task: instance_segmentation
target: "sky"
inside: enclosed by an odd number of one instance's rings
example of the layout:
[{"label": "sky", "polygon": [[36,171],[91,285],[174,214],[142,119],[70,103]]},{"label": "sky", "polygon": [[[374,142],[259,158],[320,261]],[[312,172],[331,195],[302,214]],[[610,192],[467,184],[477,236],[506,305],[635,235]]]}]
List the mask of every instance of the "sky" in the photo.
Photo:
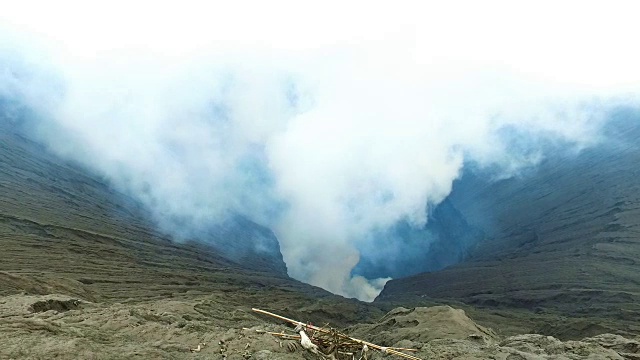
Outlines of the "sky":
[{"label": "sky", "polygon": [[[617,106],[638,106],[640,50],[635,45],[640,26],[636,20],[637,6],[633,1],[588,2],[566,1],[452,1],[446,2],[306,1],[161,2],[139,1],[22,1],[3,6],[0,16],[0,95],[20,99],[42,116],[34,131],[54,152],[78,162],[106,178],[114,186],[136,197],[151,210],[160,228],[180,240],[235,213],[243,215],[275,230],[291,276],[346,296],[372,301],[388,278],[366,279],[352,272],[364,249],[374,246],[362,240],[403,220],[420,229],[428,220],[428,209],[443,200],[467,163],[494,169],[498,178],[516,176],[521,169],[534,166],[547,156],[544,144],[557,143],[574,152],[597,143],[607,112]],[[539,145],[524,152],[504,138],[505,129],[514,129]]]}]

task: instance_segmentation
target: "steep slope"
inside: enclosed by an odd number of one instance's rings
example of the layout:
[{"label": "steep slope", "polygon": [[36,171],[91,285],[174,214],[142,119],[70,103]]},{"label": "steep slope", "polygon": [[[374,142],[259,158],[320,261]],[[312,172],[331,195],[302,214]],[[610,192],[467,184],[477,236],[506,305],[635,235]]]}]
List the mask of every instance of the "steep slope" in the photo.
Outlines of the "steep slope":
[{"label": "steep slope", "polygon": [[[118,237],[142,239],[159,238],[168,239],[157,232],[144,209],[130,198],[110,188],[100,179],[73,165],[65,162],[48,153],[45,148],[35,143],[23,135],[18,124],[4,120],[0,120],[0,184],[3,190],[0,196],[0,216],[5,217],[5,222],[24,220],[60,228],[72,227],[84,231]],[[211,245],[217,252],[240,262],[244,260],[244,265],[259,270],[268,270],[286,276],[286,266],[283,261],[277,240],[271,231],[244,218],[238,217],[214,228],[205,237],[198,240]]]},{"label": "steep slope", "polygon": [[600,146],[583,151],[578,155],[558,155],[550,157],[536,169],[519,177],[495,182],[485,181],[486,177],[468,172],[455,185],[449,200],[473,226],[482,229],[485,237],[462,263],[437,272],[421,274],[388,282],[377,302],[408,300],[420,302],[429,299],[450,299],[489,308],[534,310],[539,313],[551,312],[573,317],[604,318],[621,331],[640,332],[636,323],[640,318],[640,214],[640,149],[636,143],[640,130],[638,113],[620,112],[606,130],[608,140]]},{"label": "steep slope", "polygon": [[[133,200],[109,187],[99,178],[88,174],[82,169],[65,162],[48,153],[46,149],[24,136],[17,124],[4,120],[0,122],[0,185],[4,190],[0,195],[1,215],[5,217],[29,220],[48,225],[62,227],[72,227],[96,233],[105,233],[111,236],[143,238],[153,237],[166,238],[167,236],[158,233],[143,208]],[[286,269],[277,240],[271,231],[247,219],[238,216],[224,223],[212,226],[210,232],[197,240],[210,245],[226,257],[258,270],[269,270],[286,276]]]},{"label": "steep slope", "polygon": [[[14,119],[3,118],[0,123],[0,296],[61,294],[94,303],[146,302],[169,298],[205,302],[224,300],[215,310],[223,312],[254,306],[274,308],[289,314],[304,313],[309,320],[342,324],[377,314],[379,310],[288,278],[276,240],[270,231],[240,216],[212,229],[208,239],[178,243],[157,231],[145,210],[130,198],[112,189],[97,177],[56,157],[23,135]],[[244,248],[237,247],[243,242],[251,245]]]}]

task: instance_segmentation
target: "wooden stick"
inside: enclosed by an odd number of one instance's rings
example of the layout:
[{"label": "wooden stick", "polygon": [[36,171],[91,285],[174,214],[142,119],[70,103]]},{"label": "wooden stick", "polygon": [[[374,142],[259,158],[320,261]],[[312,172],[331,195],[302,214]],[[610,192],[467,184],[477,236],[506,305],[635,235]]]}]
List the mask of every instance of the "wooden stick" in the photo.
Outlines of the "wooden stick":
[{"label": "wooden stick", "polygon": [[401,351],[414,352],[418,352],[418,349],[408,348],[390,347],[387,348],[390,349]]},{"label": "wooden stick", "polygon": [[[264,334],[264,333],[283,338],[295,340],[299,340],[301,335],[286,334],[282,332],[272,332],[264,330],[258,329],[253,329],[257,333]],[[389,347],[387,348],[400,351],[417,352],[417,349],[409,348]],[[320,339],[313,338],[313,340],[319,340],[322,342],[326,342],[326,339],[318,338]],[[252,329],[246,328],[243,328],[243,330],[248,331],[252,331]],[[358,344],[357,342],[353,344]]]},{"label": "wooden stick", "polygon": [[[260,334],[269,334],[275,336],[292,339],[300,339],[300,335],[287,334],[283,333],[265,331],[263,330],[255,329],[255,333],[256,332]],[[252,329],[244,328],[242,329],[250,331]]]},{"label": "wooden stick", "polygon": [[[339,336],[353,341],[362,345],[366,345],[369,347],[382,352],[391,354],[402,357],[407,359],[416,360],[421,360],[423,359],[407,354],[403,353],[392,348],[384,347],[368,342],[354,338],[348,336],[343,334],[338,333]],[[332,334],[328,330],[310,325],[291,319],[269,312],[255,308],[251,308],[254,312],[269,316],[297,325],[301,325],[308,328],[327,334]]]}]

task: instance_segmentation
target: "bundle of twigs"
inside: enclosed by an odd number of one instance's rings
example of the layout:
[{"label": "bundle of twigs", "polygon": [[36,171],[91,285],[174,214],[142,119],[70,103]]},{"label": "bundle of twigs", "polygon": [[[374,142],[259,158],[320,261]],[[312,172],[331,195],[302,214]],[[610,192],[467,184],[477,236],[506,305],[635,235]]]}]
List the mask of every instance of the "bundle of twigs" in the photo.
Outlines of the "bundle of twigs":
[{"label": "bundle of twigs", "polygon": [[[423,360],[419,358],[400,351],[418,351],[415,349],[410,349],[385,347],[351,337],[332,328],[318,327],[262,310],[253,308],[252,311],[282,320],[303,329],[311,330],[311,334],[308,335],[309,339],[316,345],[320,347],[320,351],[326,355],[333,355],[333,358],[337,359],[341,357],[349,356],[353,357],[358,351],[366,351],[366,349],[371,349],[401,357],[406,359],[417,360]],[[300,335],[290,335],[282,333],[273,333],[269,332],[270,334],[287,339],[299,339],[303,340],[307,334],[302,332]]]}]

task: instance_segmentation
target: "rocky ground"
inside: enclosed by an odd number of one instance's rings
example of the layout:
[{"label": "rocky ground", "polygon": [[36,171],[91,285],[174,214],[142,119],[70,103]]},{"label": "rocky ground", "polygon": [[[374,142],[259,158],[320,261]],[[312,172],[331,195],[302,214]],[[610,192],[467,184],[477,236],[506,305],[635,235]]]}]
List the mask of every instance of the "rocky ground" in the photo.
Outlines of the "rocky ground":
[{"label": "rocky ground", "polygon": [[[312,355],[304,351],[296,340],[286,340],[260,331],[294,333],[291,328],[276,320],[254,313],[246,306],[230,306],[224,298],[204,295],[183,299],[169,299],[121,302],[108,304],[89,302],[62,295],[12,295],[0,297],[0,359],[226,359],[314,359]],[[640,359],[640,339],[627,339],[617,335],[605,334],[576,341],[562,341],[550,336],[527,334],[512,336],[499,336],[492,330],[479,325],[466,316],[464,311],[446,306],[436,306],[428,308],[396,308],[373,323],[355,325],[343,330],[353,337],[389,347],[413,348],[418,351],[409,354],[426,359]],[[369,359],[399,358],[392,355],[369,351]]]}]

